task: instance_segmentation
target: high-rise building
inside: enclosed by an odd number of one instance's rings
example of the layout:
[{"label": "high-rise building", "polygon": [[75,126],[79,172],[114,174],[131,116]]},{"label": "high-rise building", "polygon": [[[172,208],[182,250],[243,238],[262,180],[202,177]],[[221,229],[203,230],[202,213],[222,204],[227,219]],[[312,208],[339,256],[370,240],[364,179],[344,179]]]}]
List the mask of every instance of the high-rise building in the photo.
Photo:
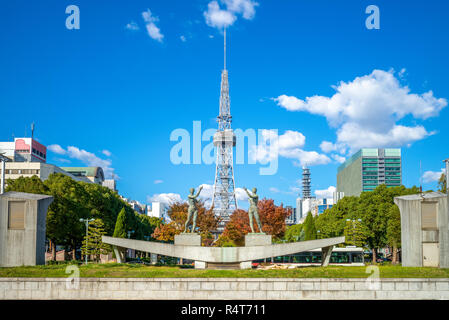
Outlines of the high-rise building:
[{"label": "high-rise building", "polygon": [[337,192],[342,192],[346,196],[359,196],[361,192],[374,190],[379,185],[384,184],[388,187],[399,186],[402,184],[402,176],[401,149],[397,148],[375,149],[377,148],[362,148],[348,159],[338,168],[337,179]]},{"label": "high-rise building", "polygon": [[293,225],[298,223],[298,221],[296,211],[297,213],[296,208],[294,208],[290,206],[286,206],[285,208],[289,214],[286,218],[285,221],[286,225]]}]

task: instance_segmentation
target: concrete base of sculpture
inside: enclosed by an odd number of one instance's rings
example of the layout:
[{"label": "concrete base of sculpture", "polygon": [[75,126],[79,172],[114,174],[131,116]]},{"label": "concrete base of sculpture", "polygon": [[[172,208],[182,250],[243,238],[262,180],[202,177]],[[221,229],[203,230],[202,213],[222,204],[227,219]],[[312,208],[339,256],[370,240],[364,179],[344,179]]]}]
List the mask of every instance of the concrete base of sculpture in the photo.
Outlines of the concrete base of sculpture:
[{"label": "concrete base of sculpture", "polygon": [[[245,247],[264,246],[271,246],[272,244],[272,237],[273,236],[262,233],[248,233],[245,237]],[[252,266],[252,261],[242,261],[244,262],[240,262],[240,269],[250,269]]]},{"label": "concrete base of sculpture", "polygon": [[[182,234],[175,235],[174,241],[174,245],[177,246],[185,246],[196,247],[201,246],[201,237],[199,234],[195,233],[180,233]],[[195,269],[205,269],[207,268],[207,264],[205,261],[201,261],[195,260],[194,265]]]},{"label": "concrete base of sculpture", "polygon": [[262,233],[248,233],[245,237],[245,245],[246,247],[255,246],[262,246],[271,245],[272,243],[272,237],[273,236]]},{"label": "concrete base of sculpture", "polygon": [[201,237],[199,234],[195,233],[180,233],[182,234],[175,235],[174,242],[175,245],[186,246],[201,246]]}]

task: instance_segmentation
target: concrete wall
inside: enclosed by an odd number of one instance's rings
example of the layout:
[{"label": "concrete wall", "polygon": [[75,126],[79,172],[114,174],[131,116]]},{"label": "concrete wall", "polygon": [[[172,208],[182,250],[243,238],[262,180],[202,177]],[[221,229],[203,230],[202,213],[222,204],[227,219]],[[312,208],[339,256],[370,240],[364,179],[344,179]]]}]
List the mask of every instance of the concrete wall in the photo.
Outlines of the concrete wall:
[{"label": "concrete wall", "polygon": [[351,299],[363,300],[370,299],[394,300],[409,299],[421,300],[426,299],[449,300],[449,279],[379,279],[379,282],[370,284],[366,279],[321,279],[275,278],[142,278],[80,278],[78,282],[71,282],[66,278],[0,278],[0,300],[10,299],[81,299],[85,300],[102,299],[136,299],[181,300],[204,299],[221,300],[288,300],[332,299],[330,300]]},{"label": "concrete wall", "polygon": [[[0,266],[17,266],[28,265],[45,264],[45,245],[47,208],[54,199],[50,196],[13,192],[7,192],[0,196]],[[25,201],[24,229],[8,229],[8,205],[9,201]]]},{"label": "concrete wall", "polygon": [[347,167],[340,171],[337,175],[337,192],[344,192],[344,196],[359,196],[362,191],[362,157],[360,157],[357,159]]}]

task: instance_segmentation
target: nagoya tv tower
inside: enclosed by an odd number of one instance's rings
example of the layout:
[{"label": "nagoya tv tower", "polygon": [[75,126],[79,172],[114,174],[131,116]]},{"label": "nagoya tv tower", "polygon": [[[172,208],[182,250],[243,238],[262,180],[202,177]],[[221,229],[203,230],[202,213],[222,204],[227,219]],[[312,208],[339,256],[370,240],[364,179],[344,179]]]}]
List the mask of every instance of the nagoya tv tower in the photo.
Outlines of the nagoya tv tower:
[{"label": "nagoya tv tower", "polygon": [[217,231],[221,233],[224,229],[224,227],[229,220],[230,216],[237,207],[233,168],[233,148],[236,144],[236,139],[231,127],[232,117],[230,111],[230,106],[228,72],[226,68],[226,27],[224,30],[224,68],[221,74],[221,88],[220,97],[219,116],[217,117],[218,125],[218,129],[213,138],[213,142],[216,149],[216,171],[214,185],[214,192],[212,202],[212,206],[214,206],[214,214],[222,218]]}]

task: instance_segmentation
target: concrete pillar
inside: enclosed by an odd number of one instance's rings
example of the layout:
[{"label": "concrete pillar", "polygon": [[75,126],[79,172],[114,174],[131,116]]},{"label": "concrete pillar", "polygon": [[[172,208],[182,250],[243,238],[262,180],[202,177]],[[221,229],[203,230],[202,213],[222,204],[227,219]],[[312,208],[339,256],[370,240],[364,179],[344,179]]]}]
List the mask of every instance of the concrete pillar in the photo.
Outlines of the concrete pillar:
[{"label": "concrete pillar", "polygon": [[2,162],[1,169],[1,173],[0,194],[2,194],[4,193],[5,179],[5,160],[1,160],[0,158],[1,164]]},{"label": "concrete pillar", "polygon": [[153,263],[153,265],[157,263],[157,254],[151,253],[150,254],[150,260],[152,265]]},{"label": "concrete pillar", "polygon": [[331,254],[334,246],[329,246],[327,247],[323,247],[322,250],[322,266],[328,266],[330,261]]},{"label": "concrete pillar", "polygon": [[113,245],[113,250],[117,260],[117,263],[124,263],[125,258],[124,260],[123,252],[120,247],[114,246]]}]

